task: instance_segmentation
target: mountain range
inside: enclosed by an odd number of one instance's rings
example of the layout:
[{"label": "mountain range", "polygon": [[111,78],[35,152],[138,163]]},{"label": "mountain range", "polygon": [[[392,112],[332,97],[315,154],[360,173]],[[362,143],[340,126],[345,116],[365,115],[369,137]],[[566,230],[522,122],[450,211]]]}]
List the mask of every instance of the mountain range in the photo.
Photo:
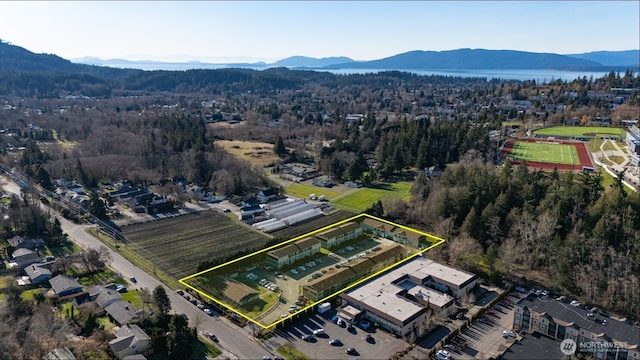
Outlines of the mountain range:
[{"label": "mountain range", "polygon": [[[462,49],[444,51],[411,51],[380,59],[367,61],[357,61],[344,56],[339,57],[316,58],[301,56],[294,56],[271,63],[258,62],[254,63],[229,63],[221,64],[194,62],[174,63],[165,63],[174,65],[179,64],[197,66],[205,68],[214,66],[221,67],[244,67],[257,68],[282,67],[308,69],[370,69],[393,70],[434,70],[457,69],[542,69],[587,71],[606,71],[613,70],[640,69],[640,50],[614,51],[600,51],[578,54],[563,55],[552,53],[540,53],[509,50]],[[96,65],[116,65],[121,67],[141,65],[163,64],[163,62],[151,61],[132,61],[115,59],[105,60],[90,58],[74,60],[82,63]]]},{"label": "mountain range", "polygon": [[314,70],[345,69],[414,70],[479,69],[497,69],[501,70],[516,69],[543,69],[585,71],[625,71],[629,69],[637,73],[640,69],[640,50],[614,51],[600,51],[578,54],[565,55],[550,53],[540,53],[510,50],[463,49],[444,51],[411,51],[376,60],[366,61],[358,61],[345,57],[316,58],[301,56],[294,56],[271,63],[236,63],[218,64],[195,61],[176,63],[153,61],[133,61],[117,59],[104,60],[88,57],[71,61],[52,54],[36,54],[21,47],[0,41],[0,71],[53,72],[74,72],[95,75],[101,77],[119,77],[141,68],[150,68],[163,69],[170,65],[182,65],[181,69],[245,68],[260,69],[283,67],[294,69],[310,69]]}]

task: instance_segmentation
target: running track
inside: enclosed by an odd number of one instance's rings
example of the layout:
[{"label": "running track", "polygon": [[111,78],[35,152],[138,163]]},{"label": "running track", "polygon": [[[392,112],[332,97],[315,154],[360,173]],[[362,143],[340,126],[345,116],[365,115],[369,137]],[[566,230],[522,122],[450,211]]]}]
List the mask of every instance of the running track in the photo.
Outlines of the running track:
[{"label": "running track", "polygon": [[[585,144],[582,142],[568,141],[555,139],[552,141],[562,144],[575,146],[578,154],[579,161],[579,165],[560,164],[544,162],[525,161],[525,164],[530,168],[535,169],[552,170],[556,168],[560,171],[571,171],[575,170],[582,171],[583,167],[588,167],[595,168]],[[507,140],[500,151],[500,158],[504,160],[508,157],[515,142],[537,142],[550,141],[552,140],[541,138],[534,139],[515,139]],[[513,164],[520,164],[523,160],[513,160]]]}]

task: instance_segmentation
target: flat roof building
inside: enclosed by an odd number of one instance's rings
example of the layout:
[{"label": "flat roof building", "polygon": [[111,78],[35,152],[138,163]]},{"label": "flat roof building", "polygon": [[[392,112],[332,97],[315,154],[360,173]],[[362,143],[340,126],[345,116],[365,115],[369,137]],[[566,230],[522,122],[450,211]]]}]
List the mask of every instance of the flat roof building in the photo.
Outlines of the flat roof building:
[{"label": "flat roof building", "polygon": [[[346,304],[362,311],[364,316],[384,328],[400,336],[405,336],[419,328],[425,320],[428,308],[439,314],[447,314],[454,303],[454,297],[431,287],[434,277],[440,281],[442,281],[438,276],[443,277],[442,268],[449,268],[445,273],[452,276],[456,269],[419,257],[363,285],[341,295],[343,300]],[[460,281],[464,285],[471,278],[475,279],[475,275],[468,274],[472,276]],[[433,276],[429,272],[434,272]]]}]

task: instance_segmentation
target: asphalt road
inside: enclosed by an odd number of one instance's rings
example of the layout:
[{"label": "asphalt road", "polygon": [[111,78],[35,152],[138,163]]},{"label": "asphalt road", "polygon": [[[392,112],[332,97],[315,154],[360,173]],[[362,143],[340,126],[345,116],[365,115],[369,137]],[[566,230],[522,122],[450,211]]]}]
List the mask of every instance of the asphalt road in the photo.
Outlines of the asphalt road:
[{"label": "asphalt road", "polygon": [[[129,291],[145,288],[151,291],[159,285],[164,286],[172,304],[172,312],[187,314],[191,326],[196,326],[199,333],[209,332],[215,334],[220,341],[215,345],[223,351],[221,358],[244,359],[261,359],[265,356],[273,357],[275,348],[269,348],[252,338],[250,326],[241,328],[231,323],[225,318],[214,316],[209,316],[181,296],[173,289],[168,288],[158,280],[140,269],[130,262],[117,252],[110,250],[111,260],[108,265],[115,271],[121,274],[126,279],[135,277],[137,282],[128,286]],[[102,242],[85,231],[88,226],[76,224],[58,215],[63,231],[68,234],[68,238],[83,249],[93,248],[97,249],[103,246]],[[8,179],[4,178],[1,184],[5,191],[20,195],[20,188]]]}]

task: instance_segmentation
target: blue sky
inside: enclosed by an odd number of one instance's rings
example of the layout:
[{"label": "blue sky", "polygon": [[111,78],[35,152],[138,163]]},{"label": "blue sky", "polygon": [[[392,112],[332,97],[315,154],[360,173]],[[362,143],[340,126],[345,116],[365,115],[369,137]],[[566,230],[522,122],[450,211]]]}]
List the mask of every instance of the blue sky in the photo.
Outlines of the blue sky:
[{"label": "blue sky", "polygon": [[198,60],[203,61],[273,61],[296,55],[315,57],[346,56],[356,60],[373,60],[413,50],[449,50],[463,48],[505,49],[566,54],[603,50],[627,50],[640,48],[640,0],[624,1],[493,1],[357,1],[353,2],[337,1],[197,1],[191,2],[179,1],[105,1],[35,2],[0,1],[0,39],[39,53],[52,53],[68,59],[90,56],[106,59],[117,58],[174,61]]}]

